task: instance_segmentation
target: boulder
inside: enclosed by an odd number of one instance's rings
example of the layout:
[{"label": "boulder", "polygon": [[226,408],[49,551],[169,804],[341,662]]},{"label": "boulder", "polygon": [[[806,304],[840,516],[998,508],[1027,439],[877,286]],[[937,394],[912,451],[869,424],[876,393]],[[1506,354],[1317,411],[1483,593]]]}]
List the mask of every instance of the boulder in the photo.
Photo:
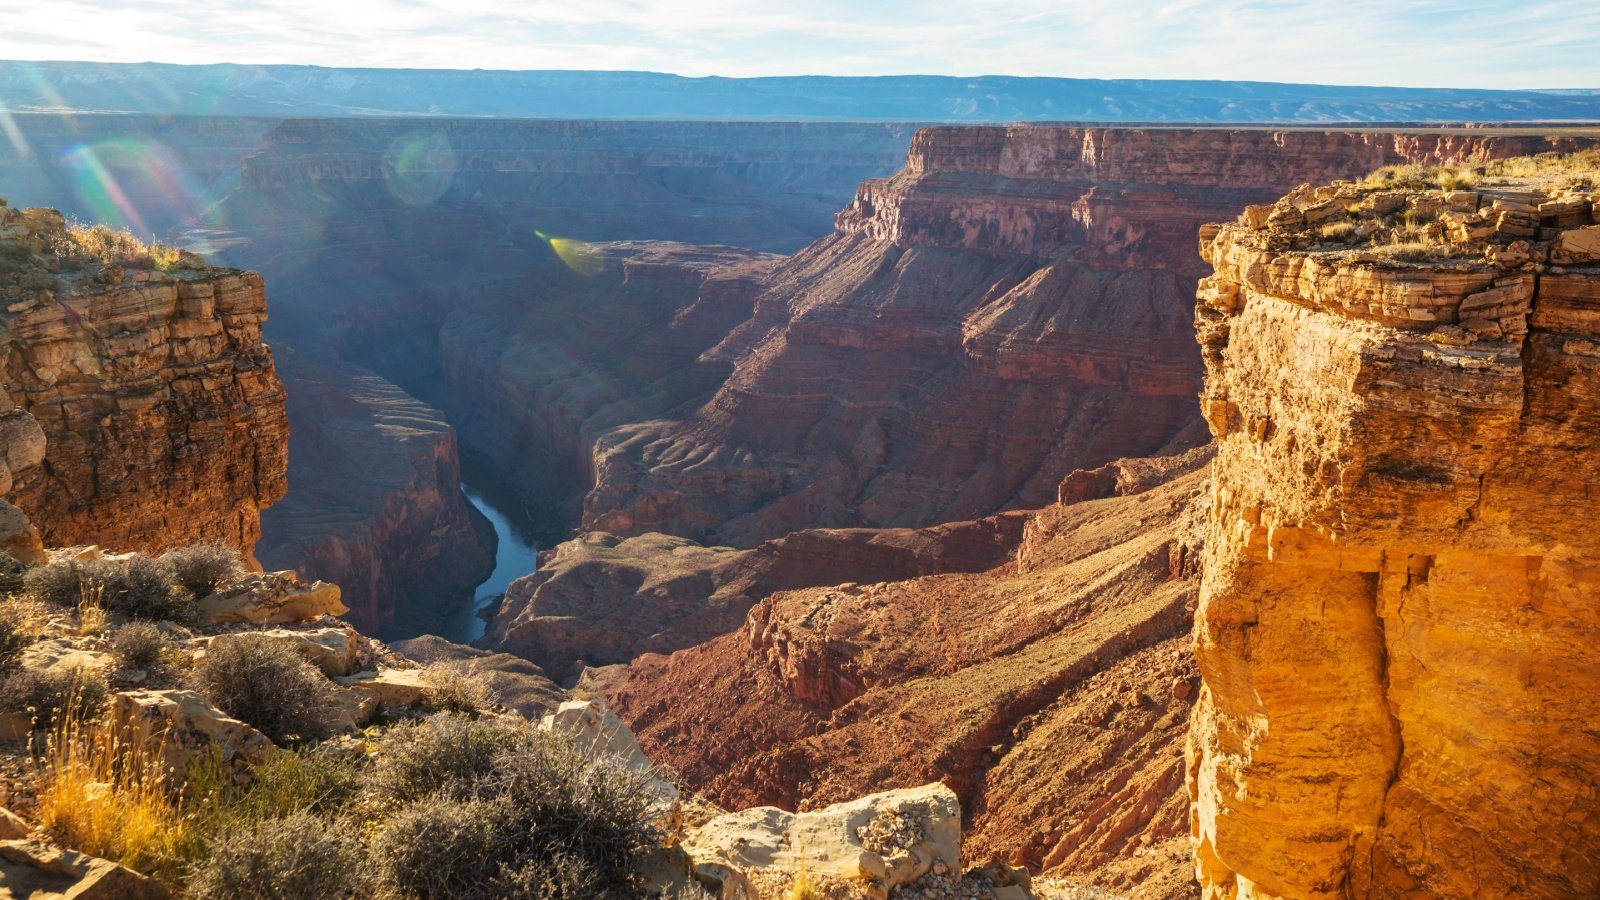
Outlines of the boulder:
[{"label": "boulder", "polygon": [[885,899],[893,888],[910,884],[925,875],[960,871],[961,833],[959,804],[954,792],[938,783],[879,793],[811,812],[794,814],[772,807],[756,807],[718,817],[692,832],[683,842],[701,882],[721,888],[723,897],[752,892],[752,883],[761,883],[763,873],[804,871],[824,882],[854,883],[864,888],[867,896]]},{"label": "boulder", "polygon": [[197,611],[205,620],[214,623],[278,624],[305,621],[324,615],[339,616],[349,611],[341,601],[339,586],[317,581],[308,586],[300,583],[292,570],[251,575],[196,602]]},{"label": "boulder", "polygon": [[350,732],[357,731],[369,724],[380,705],[378,696],[375,692],[349,687],[338,686],[330,691],[326,715],[327,724],[337,731]]},{"label": "boulder", "polygon": [[365,645],[364,638],[348,626],[297,631],[282,629],[219,635],[209,640],[208,648],[238,641],[248,634],[252,639],[263,638],[289,646],[329,677],[352,675],[362,670]]},{"label": "boulder", "polygon": [[0,550],[27,565],[41,565],[48,561],[40,536],[23,512],[12,504],[0,500]]},{"label": "boulder", "polygon": [[1560,265],[1586,264],[1600,262],[1600,225],[1596,225],[1563,232],[1557,239],[1551,253],[1551,262]]},{"label": "boulder", "polygon": [[18,659],[22,667],[39,671],[48,671],[56,669],[93,669],[108,670],[116,668],[109,653],[76,647],[69,638],[51,638],[37,641],[27,647]]},{"label": "boulder", "polygon": [[393,669],[381,666],[377,669],[333,679],[340,685],[369,693],[383,706],[411,706],[420,702],[427,686],[420,669]]},{"label": "boulder", "polygon": [[0,840],[0,896],[41,900],[166,900],[171,897],[170,891],[160,883],[113,862],[32,840]]},{"label": "boulder", "polygon": [[572,700],[563,703],[553,712],[544,716],[540,725],[543,730],[571,735],[580,749],[592,758],[618,762],[629,771],[649,777],[651,791],[660,803],[676,806],[681,796],[676,786],[656,775],[656,768],[646,756],[630,729],[613,713],[602,704],[592,700]]},{"label": "boulder", "polygon": [[0,840],[13,840],[26,838],[32,830],[30,825],[23,819],[8,809],[0,808]]},{"label": "boulder", "polygon": [[275,749],[270,739],[249,725],[226,715],[197,692],[186,690],[139,690],[115,694],[112,701],[110,719],[120,736],[130,744],[161,752],[171,770],[181,775],[195,759],[219,750],[223,761],[236,766],[259,762]]}]

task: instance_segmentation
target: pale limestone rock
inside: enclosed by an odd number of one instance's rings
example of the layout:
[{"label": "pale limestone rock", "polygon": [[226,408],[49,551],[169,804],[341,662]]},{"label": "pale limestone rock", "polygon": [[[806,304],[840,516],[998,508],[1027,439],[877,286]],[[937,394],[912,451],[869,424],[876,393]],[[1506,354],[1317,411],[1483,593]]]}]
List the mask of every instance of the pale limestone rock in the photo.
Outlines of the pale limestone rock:
[{"label": "pale limestone rock", "polygon": [[0,897],[22,900],[167,900],[172,894],[160,883],[113,862],[32,840],[0,840]]},{"label": "pale limestone rock", "polygon": [[330,627],[300,631],[281,629],[218,635],[206,642],[208,649],[245,639],[252,640],[265,639],[288,646],[329,677],[353,675],[362,669],[365,639],[347,625],[343,627]]},{"label": "pale limestone rock", "polygon": [[25,649],[19,658],[20,665],[26,668],[41,671],[57,669],[97,669],[105,671],[115,668],[111,655],[105,652],[77,647],[70,638],[50,638],[34,642]]},{"label": "pale limestone rock", "polygon": [[303,587],[292,570],[250,575],[196,602],[197,611],[206,621],[217,623],[279,624],[311,620],[324,615],[339,616],[349,611],[340,600],[339,586],[319,581]]},{"label": "pale limestone rock", "polygon": [[43,548],[39,534],[21,510],[0,499],[0,550],[27,565],[41,565],[49,559]]},{"label": "pale limestone rock", "polygon": [[13,840],[26,838],[32,830],[31,826],[23,819],[8,809],[0,808],[0,840]]},{"label": "pale limestone rock", "polygon": [[1551,262],[1562,265],[1590,264],[1600,262],[1600,224],[1565,232],[1556,240],[1551,256]]},{"label": "pale limestone rock", "polygon": [[420,669],[394,669],[381,666],[376,670],[360,672],[350,676],[338,677],[333,679],[341,685],[368,693],[376,698],[382,706],[400,707],[411,706],[420,702],[428,686]]},{"label": "pale limestone rock", "polygon": [[236,766],[258,763],[275,750],[269,738],[245,723],[227,716],[196,692],[187,690],[140,690],[115,694],[111,704],[110,721],[126,741],[162,753],[167,765],[181,777],[192,761],[203,758],[214,750],[220,752],[223,761]]},{"label": "pale limestone rock", "polygon": [[659,803],[674,806],[680,799],[678,788],[657,776],[655,767],[645,755],[632,732],[619,718],[602,704],[592,700],[573,700],[562,703],[555,711],[544,716],[540,724],[541,729],[572,736],[580,750],[593,758],[609,760],[620,764],[629,771],[649,777],[649,788]]},{"label": "pale limestone rock", "polygon": [[917,788],[887,791],[810,812],[794,814],[772,807],[758,807],[720,816],[690,833],[682,845],[694,861],[697,877],[720,885],[724,897],[735,896],[738,890],[749,891],[752,877],[765,870],[792,873],[803,870],[819,880],[855,883],[870,897],[885,898],[891,889],[911,883],[941,866],[950,873],[960,873],[961,832],[959,803],[951,789],[936,783]]}]

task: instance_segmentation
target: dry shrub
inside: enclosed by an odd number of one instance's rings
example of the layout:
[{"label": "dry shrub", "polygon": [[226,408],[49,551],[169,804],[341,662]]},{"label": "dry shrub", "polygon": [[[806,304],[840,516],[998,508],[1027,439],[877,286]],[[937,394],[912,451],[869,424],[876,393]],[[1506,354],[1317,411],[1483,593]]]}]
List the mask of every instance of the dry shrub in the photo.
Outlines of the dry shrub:
[{"label": "dry shrub", "polygon": [[322,730],[321,714],[331,687],[320,671],[306,662],[293,647],[257,634],[245,633],[214,641],[189,675],[196,689],[226,714],[248,723],[277,742],[314,737]]},{"label": "dry shrub", "polygon": [[94,726],[83,713],[63,716],[36,750],[37,816],[40,823],[62,845],[144,871],[172,872],[190,843],[189,824],[182,811],[177,794],[168,783],[166,767],[159,753],[148,752],[141,743],[127,741],[110,727]]},{"label": "dry shrub", "polygon": [[23,651],[39,637],[39,623],[37,615],[23,600],[12,598],[0,602],[0,670],[7,669],[16,663]]},{"label": "dry shrub", "polygon": [[40,601],[63,607],[76,608],[86,600],[94,599],[90,592],[98,591],[100,600],[107,609],[134,618],[180,620],[187,617],[192,605],[188,598],[179,592],[167,571],[155,561],[143,556],[132,556],[124,559],[103,558],[83,561],[61,560],[29,570],[24,579],[26,593]]},{"label": "dry shrub", "polygon": [[134,621],[120,627],[113,634],[111,640],[111,651],[118,664],[124,668],[147,669],[158,661],[168,646],[167,640],[160,628],[148,622]]},{"label": "dry shrub", "polygon": [[22,592],[24,588],[24,578],[27,571],[27,567],[5,552],[0,551],[0,596],[14,595]]},{"label": "dry shrub", "polygon": [[211,839],[207,857],[192,869],[187,887],[189,896],[233,900],[336,900],[366,895],[360,878],[364,870],[358,826],[301,810],[283,816],[236,822]]},{"label": "dry shrub", "polygon": [[424,685],[422,696],[423,705],[429,710],[475,715],[490,709],[494,706],[493,691],[479,678],[474,676],[469,669],[458,661],[444,661],[431,664],[423,669],[421,675]]},{"label": "dry shrub", "polygon": [[0,707],[8,711],[28,713],[32,716],[36,728],[60,727],[62,718],[93,718],[104,708],[110,697],[110,688],[104,675],[97,668],[64,666],[41,671],[27,668],[17,669],[0,682]]},{"label": "dry shrub", "polygon": [[440,713],[415,724],[396,726],[385,735],[367,781],[373,797],[380,805],[398,805],[418,800],[438,792],[462,795],[470,792],[476,783],[493,772],[496,760],[528,740],[529,730],[517,722],[487,719],[476,720]]},{"label": "dry shrub", "polygon": [[166,552],[159,559],[160,564],[169,572],[176,583],[196,598],[205,597],[245,574],[246,570],[241,554],[236,548],[217,542],[208,542]]}]

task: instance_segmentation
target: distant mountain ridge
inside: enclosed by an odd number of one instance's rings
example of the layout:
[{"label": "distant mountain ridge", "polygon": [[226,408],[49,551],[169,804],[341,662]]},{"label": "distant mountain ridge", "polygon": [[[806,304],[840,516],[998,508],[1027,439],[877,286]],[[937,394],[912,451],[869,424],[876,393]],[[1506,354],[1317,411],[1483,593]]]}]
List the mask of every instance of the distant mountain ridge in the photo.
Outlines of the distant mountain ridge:
[{"label": "distant mountain ridge", "polygon": [[996,76],[934,76],[694,78],[658,73],[619,71],[524,71],[328,68],[314,66],[0,61],[0,111],[76,111],[172,115],[301,116],[436,116],[542,118],[793,120],[956,122],[1050,121],[1236,123],[1600,121],[1600,93],[1587,89],[1510,91],[1305,85],[1262,82],[1114,80]]}]

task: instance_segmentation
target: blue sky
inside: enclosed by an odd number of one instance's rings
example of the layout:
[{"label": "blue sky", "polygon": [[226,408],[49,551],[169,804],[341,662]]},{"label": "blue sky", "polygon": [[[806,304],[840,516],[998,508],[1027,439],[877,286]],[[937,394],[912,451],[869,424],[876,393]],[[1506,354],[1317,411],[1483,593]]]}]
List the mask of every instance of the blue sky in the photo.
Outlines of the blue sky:
[{"label": "blue sky", "polygon": [[118,61],[285,63],[379,67],[640,69],[692,75],[837,74],[993,74],[1136,78],[1184,78],[1487,88],[1600,87],[1600,3],[1593,0],[1450,0],[1283,0],[975,0],[748,2],[726,0],[299,0],[83,2],[78,0],[0,0],[0,58]]}]

